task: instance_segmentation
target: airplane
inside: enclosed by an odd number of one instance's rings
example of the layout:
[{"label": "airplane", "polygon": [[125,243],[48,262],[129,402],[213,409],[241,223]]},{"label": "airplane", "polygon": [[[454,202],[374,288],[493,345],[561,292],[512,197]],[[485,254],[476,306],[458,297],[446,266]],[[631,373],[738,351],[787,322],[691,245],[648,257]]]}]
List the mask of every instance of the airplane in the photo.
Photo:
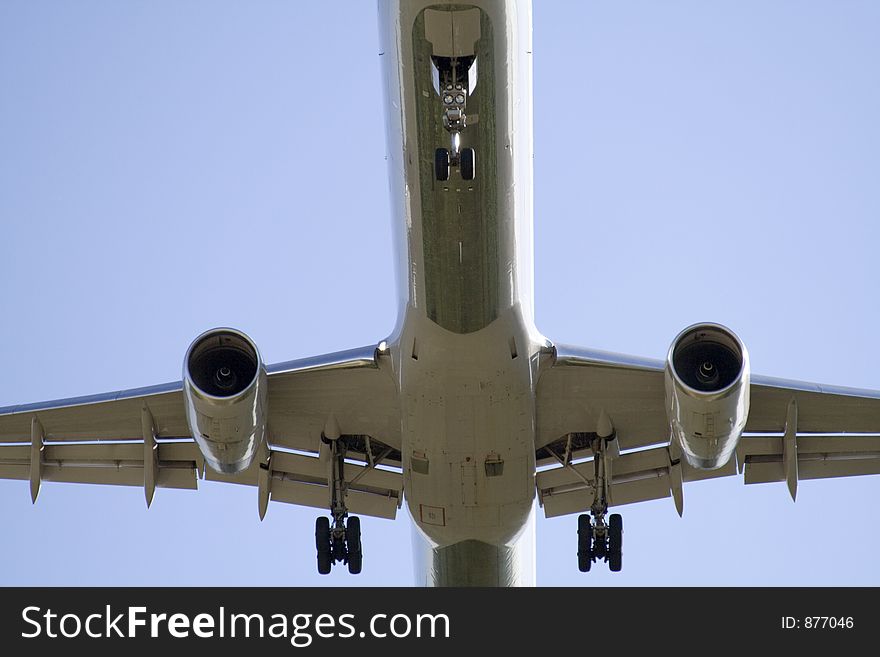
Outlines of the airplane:
[{"label": "airplane", "polygon": [[[702,484],[696,484],[692,486],[685,486],[685,490],[689,491],[693,489],[694,493],[688,493],[688,498],[687,498],[689,502],[694,499],[698,494],[699,496],[699,486]],[[627,453],[626,449],[623,449],[623,454],[620,459],[615,459],[611,461],[612,470],[613,468],[614,470],[615,461],[619,461],[622,462],[626,459]],[[333,433],[333,423],[331,420],[330,422],[324,423],[321,428],[325,429],[330,428],[330,433]],[[615,422],[616,422],[616,413],[610,413],[609,411],[608,416],[609,414],[609,419],[612,423],[612,427],[613,427]],[[622,441],[623,439],[623,434],[619,430],[617,439]],[[470,126],[464,129],[466,130],[461,134],[464,136],[466,135],[466,131],[471,127],[476,127],[474,126]],[[567,549],[569,550],[565,550],[565,552],[569,553],[573,553],[575,551],[571,549]],[[456,171],[455,173],[454,169],[450,175],[454,179]],[[301,456],[304,458],[307,456],[304,454],[294,454],[297,456]],[[370,554],[369,545],[368,543],[367,545],[367,549],[368,555]],[[754,410],[754,398],[752,401],[753,406],[752,411],[753,412]],[[477,156],[479,156],[479,151],[475,149]],[[272,491],[273,495],[277,492],[279,491],[275,490]],[[420,360],[424,361],[424,356],[421,356],[423,357],[418,360]],[[497,462],[493,467],[498,467],[498,466]],[[487,467],[484,471],[488,473],[488,469]],[[800,410],[802,411],[804,410],[802,406],[802,404]],[[504,467],[505,469],[508,467],[506,463]],[[587,461],[585,463],[589,464],[591,462]],[[284,481],[283,477],[279,480]],[[143,474],[141,474],[141,478],[143,479]],[[160,494],[164,492],[166,491],[160,491]],[[506,460],[508,459],[502,459],[505,461],[510,462]],[[645,330],[643,326],[641,330]],[[159,468],[160,472],[161,472],[162,468]],[[540,509],[537,513],[541,513]],[[479,123],[474,124],[479,126]],[[161,439],[161,432],[160,434],[160,441]],[[547,506],[545,502],[545,509],[546,507]],[[21,445],[17,446],[21,448]],[[51,447],[50,447],[46,449],[51,449]],[[173,448],[177,450],[177,447]],[[411,475],[415,477],[415,474]],[[612,492],[612,498],[613,496],[613,490]],[[628,482],[622,482],[625,483],[630,483]],[[343,429],[344,427],[344,422],[343,424]],[[338,423],[338,417],[336,420],[337,420]],[[236,334],[232,334],[230,335],[234,335]],[[508,347],[510,346],[508,343]],[[38,418],[39,420],[39,416],[38,414]],[[282,453],[286,453],[288,452],[284,452]],[[503,476],[503,474],[499,476]],[[595,564],[593,564],[594,566],[595,568]],[[325,433],[327,433],[326,430]],[[620,443],[623,444],[623,442]],[[746,440],[748,439],[743,439]],[[163,445],[164,447],[164,442]],[[20,451],[22,450],[17,450]],[[60,450],[55,450],[58,451]],[[307,451],[309,450],[304,450]],[[352,465],[354,468],[353,464]],[[561,468],[564,469],[566,468]],[[291,474],[293,473],[288,473]]]}]

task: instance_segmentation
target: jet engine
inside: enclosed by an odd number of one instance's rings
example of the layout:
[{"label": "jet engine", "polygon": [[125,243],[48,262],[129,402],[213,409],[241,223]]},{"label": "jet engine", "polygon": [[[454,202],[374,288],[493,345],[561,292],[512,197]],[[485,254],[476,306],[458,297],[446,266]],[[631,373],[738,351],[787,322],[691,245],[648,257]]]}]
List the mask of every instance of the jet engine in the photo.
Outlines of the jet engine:
[{"label": "jet engine", "polygon": [[746,348],[733,332],[719,324],[699,324],[688,327],[675,338],[668,352],[665,368],[666,409],[674,440],[678,442],[687,462],[695,468],[710,470],[722,467],[730,460],[745,427],[749,409],[750,366]]},{"label": "jet engine", "polygon": [[267,397],[267,375],[258,351],[252,340],[242,332],[227,328],[218,328],[207,331],[195,339],[186,352],[183,369],[183,387],[188,425],[196,442],[208,465],[218,472],[236,474],[248,468],[266,439]]}]

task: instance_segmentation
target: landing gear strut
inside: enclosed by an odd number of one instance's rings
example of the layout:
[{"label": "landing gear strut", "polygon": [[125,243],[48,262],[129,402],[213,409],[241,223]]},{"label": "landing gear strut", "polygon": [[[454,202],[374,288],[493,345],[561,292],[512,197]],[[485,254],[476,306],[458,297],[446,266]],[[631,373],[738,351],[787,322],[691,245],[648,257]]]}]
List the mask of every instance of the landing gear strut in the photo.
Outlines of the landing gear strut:
[{"label": "landing gear strut", "polygon": [[614,439],[613,435],[609,438],[596,438],[592,446],[594,454],[595,496],[589,514],[581,514],[578,518],[578,567],[581,572],[588,572],[594,562],[601,560],[608,562],[610,571],[619,572],[622,568],[622,552],[623,530],[622,517],[618,514],[611,514],[606,525],[605,518],[608,508],[608,495],[610,484],[610,461],[607,450],[609,441]]},{"label": "landing gear strut", "polygon": [[346,448],[345,437],[331,439],[322,435],[322,441],[331,448],[331,478],[332,484],[331,507],[332,520],[326,517],[317,517],[315,535],[316,541],[318,570],[319,574],[328,574],[335,563],[346,563],[351,574],[361,573],[363,559],[360,526],[360,519],[356,516],[349,516],[345,501],[344,461]]}]

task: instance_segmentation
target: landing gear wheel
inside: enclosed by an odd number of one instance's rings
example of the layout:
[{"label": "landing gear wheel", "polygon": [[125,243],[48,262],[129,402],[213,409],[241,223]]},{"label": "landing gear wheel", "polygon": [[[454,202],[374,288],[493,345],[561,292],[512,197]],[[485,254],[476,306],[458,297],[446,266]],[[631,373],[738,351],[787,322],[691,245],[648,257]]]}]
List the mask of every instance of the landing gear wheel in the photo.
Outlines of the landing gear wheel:
[{"label": "landing gear wheel", "polygon": [[332,560],[331,556],[329,552],[319,552],[317,556],[318,568],[318,572],[322,575],[326,575],[331,572],[332,564]]},{"label": "landing gear wheel", "polygon": [[591,567],[592,559],[592,528],[589,514],[581,514],[578,519],[578,567],[581,572],[589,572]]},{"label": "landing gear wheel", "polygon": [[612,572],[620,572],[622,568],[622,547],[623,531],[622,518],[620,514],[612,514],[609,519],[609,528],[608,532],[609,538],[609,554],[608,558],[609,562],[609,567]]},{"label": "landing gear wheel", "polygon": [[330,523],[328,517],[319,517],[316,521],[316,529],[315,533],[317,553],[318,571],[321,575],[329,574],[331,570],[332,562],[330,536]]},{"label": "landing gear wheel", "polygon": [[362,549],[359,517],[352,516],[348,518],[346,526],[346,540],[348,555],[348,569],[350,574],[360,574],[362,567]]},{"label": "landing gear wheel", "polygon": [[449,179],[450,161],[449,151],[444,148],[437,148],[435,151],[435,176],[438,181],[446,181]]},{"label": "landing gear wheel", "polygon": [[475,151],[471,148],[466,148],[461,151],[460,160],[460,170],[462,179],[470,181],[474,179],[475,175]]}]

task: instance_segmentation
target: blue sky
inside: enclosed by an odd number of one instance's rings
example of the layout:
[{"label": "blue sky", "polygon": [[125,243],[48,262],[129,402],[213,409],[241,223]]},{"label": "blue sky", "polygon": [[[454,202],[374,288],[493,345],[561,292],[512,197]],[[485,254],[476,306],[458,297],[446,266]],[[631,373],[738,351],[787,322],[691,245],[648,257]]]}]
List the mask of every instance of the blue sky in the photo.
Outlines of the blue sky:
[{"label": "blue sky", "polygon": [[[391,331],[396,314],[375,5],[371,2],[146,2],[7,0],[0,4],[0,406],[178,380],[184,350],[195,335],[217,324],[248,331],[269,363],[376,342]],[[880,389],[877,246],[880,242],[880,41],[880,6],[873,2],[537,2],[534,10],[536,322],[555,341],[660,358],[679,329],[696,321],[719,321],[735,329],[750,350],[754,373]],[[362,576],[317,576],[312,542],[316,510],[273,504],[260,524],[254,491],[206,483],[199,492],[160,490],[147,513],[142,490],[47,484],[32,508],[26,482],[0,482],[0,584],[410,584],[410,521],[363,520],[365,558]],[[796,505],[783,484],[746,487],[737,479],[688,485],[683,520],[668,499],[622,509],[626,529],[624,573],[576,572],[575,517],[538,521],[538,584],[710,585],[880,584],[878,516],[880,477],[801,483]]]}]

